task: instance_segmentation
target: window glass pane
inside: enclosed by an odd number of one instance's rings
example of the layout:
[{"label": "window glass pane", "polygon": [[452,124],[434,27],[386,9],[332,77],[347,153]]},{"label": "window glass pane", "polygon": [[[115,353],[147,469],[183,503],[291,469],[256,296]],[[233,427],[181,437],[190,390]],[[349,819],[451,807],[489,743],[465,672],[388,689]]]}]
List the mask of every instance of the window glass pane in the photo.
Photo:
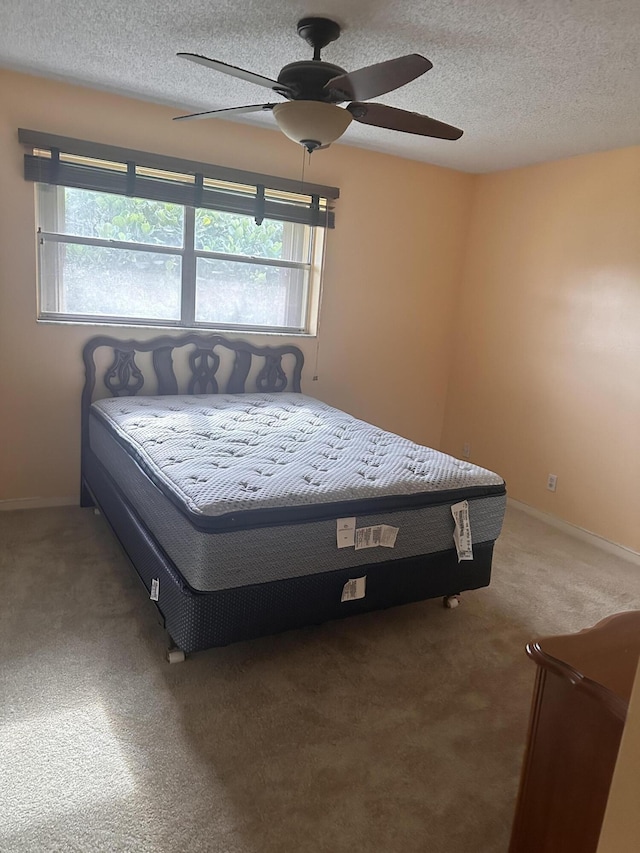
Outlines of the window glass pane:
[{"label": "window glass pane", "polygon": [[197,258],[196,304],[196,318],[197,322],[295,328],[304,328],[305,299],[308,271],[301,269],[285,268],[211,259]]},{"label": "window glass pane", "polygon": [[[120,241],[177,247],[182,247],[184,236],[184,207],[174,204],[67,187],[49,187],[40,184],[40,225],[44,231],[70,235]],[[46,198],[51,192],[55,198]]]},{"label": "window glass pane", "polygon": [[66,314],[92,315],[159,320],[179,320],[181,303],[181,256],[175,255],[74,244],[48,242],[44,245],[41,254],[43,294],[43,310]]},{"label": "window glass pane", "polygon": [[297,261],[307,263],[309,256],[307,226],[293,223],[286,223],[265,219],[260,226],[256,225],[253,217],[203,209],[196,209],[196,250]]},{"label": "window glass pane", "polygon": [[[40,316],[67,315],[106,321],[114,318],[187,324],[191,316],[200,324],[248,326],[266,330],[279,329],[302,330],[306,328],[309,290],[316,271],[311,265],[311,257],[321,257],[320,244],[324,235],[305,225],[267,220],[257,227],[252,217],[159,202],[88,190],[38,184],[38,212],[42,241],[40,256]],[[193,256],[193,253],[209,251],[239,257],[236,261]],[[185,230],[192,215],[196,215],[194,241],[184,247]],[[196,282],[182,280],[182,256],[187,258],[185,271],[195,275]],[[118,242],[136,243],[136,248],[119,248]],[[256,257],[257,263],[246,263],[241,256]],[[300,268],[279,266],[280,262],[299,264]],[[94,245],[104,240],[115,241],[107,246]],[[195,295],[195,304],[182,304]],[[46,235],[60,234],[59,242]],[[165,251],[152,251],[153,245]]]}]

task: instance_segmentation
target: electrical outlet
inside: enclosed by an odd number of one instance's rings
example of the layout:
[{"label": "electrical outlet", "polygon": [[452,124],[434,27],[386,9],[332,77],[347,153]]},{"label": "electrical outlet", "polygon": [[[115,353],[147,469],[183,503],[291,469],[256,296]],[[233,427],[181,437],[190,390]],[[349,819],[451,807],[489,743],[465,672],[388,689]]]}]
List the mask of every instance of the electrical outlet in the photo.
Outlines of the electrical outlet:
[{"label": "electrical outlet", "polygon": [[549,474],[547,481],[547,489],[555,493],[557,485],[557,475],[553,474]]},{"label": "electrical outlet", "polygon": [[466,441],[463,445],[462,454],[462,458],[467,459],[471,458],[470,457],[470,443]]}]

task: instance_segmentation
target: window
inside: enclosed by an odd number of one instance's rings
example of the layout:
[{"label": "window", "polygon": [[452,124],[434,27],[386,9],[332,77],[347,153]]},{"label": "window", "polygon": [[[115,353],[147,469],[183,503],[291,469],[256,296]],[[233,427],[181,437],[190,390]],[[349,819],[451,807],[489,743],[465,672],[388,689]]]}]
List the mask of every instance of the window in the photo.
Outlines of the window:
[{"label": "window", "polygon": [[323,231],[303,224],[268,220],[257,226],[251,216],[62,186],[37,184],[40,261],[40,317],[44,319],[86,319],[190,326],[236,327],[300,332],[308,329],[308,307],[314,269],[314,256],[318,258]]},{"label": "window", "polygon": [[[39,315],[40,319],[291,332],[314,331],[325,231],[334,225],[329,194],[291,191],[294,181],[236,172],[230,176],[251,182],[228,181],[230,169],[204,166],[202,173],[156,167],[158,156],[122,150],[123,160],[113,160],[114,148],[110,146],[101,157],[95,155],[96,144],[64,139],[71,149],[67,154],[52,145],[32,146],[34,153],[25,155],[25,178],[36,183],[39,260]],[[169,166],[203,165],[167,158]],[[88,155],[77,154],[78,146],[91,146]],[[31,131],[19,131],[25,134],[44,136]]]}]

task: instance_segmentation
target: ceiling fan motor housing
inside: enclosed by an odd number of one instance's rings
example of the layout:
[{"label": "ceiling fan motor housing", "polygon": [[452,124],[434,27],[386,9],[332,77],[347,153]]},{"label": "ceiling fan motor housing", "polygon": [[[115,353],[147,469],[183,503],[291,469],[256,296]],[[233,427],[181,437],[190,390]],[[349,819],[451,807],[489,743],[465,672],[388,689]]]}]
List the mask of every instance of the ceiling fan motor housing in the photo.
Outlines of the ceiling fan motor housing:
[{"label": "ceiling fan motor housing", "polygon": [[336,65],[322,61],[312,60],[304,60],[287,64],[283,67],[278,76],[278,83],[288,88],[292,94],[284,96],[292,100],[308,100],[323,101],[329,103],[339,103],[346,100],[343,93],[330,89],[325,89],[325,85],[333,78],[347,74],[344,69]]}]

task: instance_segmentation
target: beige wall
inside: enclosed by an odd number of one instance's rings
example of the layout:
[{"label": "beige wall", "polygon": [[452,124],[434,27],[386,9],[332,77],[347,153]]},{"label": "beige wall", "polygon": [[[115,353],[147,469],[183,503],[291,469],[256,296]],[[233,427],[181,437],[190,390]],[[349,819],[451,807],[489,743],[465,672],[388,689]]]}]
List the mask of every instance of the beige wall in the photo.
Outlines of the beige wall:
[{"label": "beige wall", "polygon": [[[341,187],[336,229],[329,234],[319,349],[319,381],[312,384],[316,350],[314,338],[301,341],[307,360],[303,389],[350,412],[423,443],[437,445],[441,435],[449,367],[449,340],[455,291],[460,274],[473,179],[470,175],[343,146],[315,154],[306,169],[306,179]],[[276,132],[219,121],[179,124],[170,122],[176,110],[38,78],[0,71],[0,342],[0,398],[1,404],[0,499],[71,496],[77,494],[79,445],[79,400],[82,378],[80,351],[86,338],[106,330],[102,327],[36,324],[36,270],[33,186],[22,179],[22,151],[16,140],[18,126],[296,178],[301,176],[302,150]],[[115,333],[130,337],[130,328]]]},{"label": "beige wall", "polygon": [[[640,146],[485,176],[477,178],[463,279],[457,308],[451,380],[442,441],[443,449],[460,456],[465,440],[471,443],[471,459],[504,475],[511,497],[640,552],[640,268]],[[547,473],[559,476],[556,494],[546,490]]]}]

